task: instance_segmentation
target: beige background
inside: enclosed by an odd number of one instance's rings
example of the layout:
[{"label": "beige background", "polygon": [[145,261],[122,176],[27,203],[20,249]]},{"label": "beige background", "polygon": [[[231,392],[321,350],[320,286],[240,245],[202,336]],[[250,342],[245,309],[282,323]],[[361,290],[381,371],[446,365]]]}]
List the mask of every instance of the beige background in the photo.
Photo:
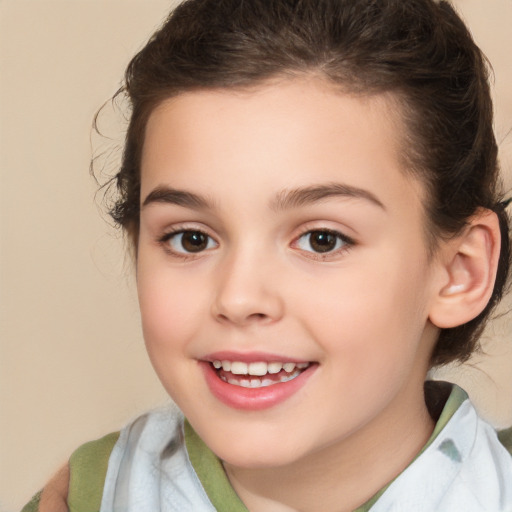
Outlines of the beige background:
[{"label": "beige background", "polygon": [[[0,512],[17,511],[79,444],[121,427],[130,417],[167,399],[148,364],[141,338],[136,299],[129,262],[124,260],[121,237],[102,220],[94,200],[95,185],[88,175],[90,154],[90,127],[93,114],[117,89],[123,69],[131,56],[163,18],[170,4],[166,1],[0,0],[0,255]],[[501,140],[512,126],[512,76],[510,24],[512,20],[512,0],[461,0],[457,2],[496,70],[497,132]],[[512,330],[512,313],[496,322],[486,345],[491,355],[454,374],[470,391],[484,415],[499,425],[512,424],[512,351],[507,342]],[[512,135],[501,144],[505,171],[512,172]],[[107,171],[115,165],[116,142],[102,143],[96,151],[114,149],[104,165]],[[104,126],[108,133],[116,133],[116,123],[109,123],[108,111]]]}]

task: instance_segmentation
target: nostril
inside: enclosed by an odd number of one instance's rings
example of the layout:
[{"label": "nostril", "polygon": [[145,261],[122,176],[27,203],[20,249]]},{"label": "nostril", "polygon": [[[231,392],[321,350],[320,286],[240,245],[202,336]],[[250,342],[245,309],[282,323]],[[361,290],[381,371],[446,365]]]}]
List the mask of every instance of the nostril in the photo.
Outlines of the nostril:
[{"label": "nostril", "polygon": [[241,318],[234,318],[234,315],[229,315],[222,313],[217,314],[217,319],[222,322],[248,323],[255,322],[259,322],[269,319],[268,315],[261,313],[256,313],[250,314]]}]

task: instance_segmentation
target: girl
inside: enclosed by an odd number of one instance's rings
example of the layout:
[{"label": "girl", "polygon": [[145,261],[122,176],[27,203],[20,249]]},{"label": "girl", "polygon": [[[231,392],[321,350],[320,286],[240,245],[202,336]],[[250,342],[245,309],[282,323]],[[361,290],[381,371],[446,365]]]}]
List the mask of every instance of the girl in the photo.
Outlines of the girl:
[{"label": "girl", "polygon": [[126,231],[134,251],[144,336],[150,358],[162,383],[182,412],[167,407],[140,417],[118,433],[79,448],[59,474],[25,510],[118,511],[419,511],[512,511],[512,458],[506,448],[508,432],[500,437],[478,417],[464,391],[449,384],[424,382],[430,367],[466,360],[475,349],[486,319],[502,295],[509,267],[508,221],[499,188],[497,154],[485,60],[464,25],[448,3],[429,0],[188,0],[180,5],[128,66],[124,90],[133,107],[121,168],[116,178],[119,196],[111,215]]}]

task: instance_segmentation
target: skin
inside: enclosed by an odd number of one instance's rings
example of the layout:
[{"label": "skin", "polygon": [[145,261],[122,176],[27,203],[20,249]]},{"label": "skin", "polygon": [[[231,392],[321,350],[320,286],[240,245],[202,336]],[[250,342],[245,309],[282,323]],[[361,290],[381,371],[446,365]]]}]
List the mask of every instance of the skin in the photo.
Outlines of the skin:
[{"label": "skin", "polygon": [[[401,156],[402,128],[392,96],[354,97],[335,92],[320,80],[304,78],[242,91],[207,91],[185,94],[159,105],[148,121],[142,164],[142,210],[137,262],[137,277],[145,341],[154,366],[162,382],[202,438],[222,460],[230,482],[251,512],[317,511],[350,511],[366,501],[409,464],[432,433],[433,423],[423,402],[423,383],[439,329],[463,324],[481,313],[493,290],[500,245],[498,218],[492,211],[479,210],[459,236],[440,241],[433,257],[425,244],[424,188],[403,167]],[[312,361],[308,379],[286,400],[256,410],[235,408],[219,400],[205,383],[204,360],[218,350],[240,355],[272,353],[284,360]],[[65,512],[70,470],[66,464],[44,488],[39,511]],[[311,235],[328,229],[336,243],[320,254]],[[192,252],[183,231],[203,232],[205,245]]]},{"label": "skin", "polygon": [[46,485],[42,493],[39,505],[39,512],[68,512],[67,502],[67,498],[69,482],[69,467],[67,464],[62,467]]},{"label": "skin", "polygon": [[[438,330],[428,319],[440,289],[449,278],[441,259],[429,258],[425,240],[422,185],[404,172],[400,156],[401,126],[390,97],[355,97],[336,92],[317,79],[299,79],[242,92],[204,91],[185,94],[160,104],[148,120],[142,163],[142,210],[137,262],[137,278],[144,335],[150,358],[162,383],[206,443],[223,461],[229,479],[251,512],[314,511],[321,499],[322,511],[354,510],[404,469],[422,447],[434,428],[423,399],[423,384]],[[238,410],[219,401],[207,386],[200,364],[214,351],[263,352],[316,363],[307,383],[283,403],[258,411]],[[335,183],[365,192],[354,196],[336,195],[298,205],[278,203],[289,191]],[[319,255],[309,244],[311,230],[330,230],[343,234],[335,250]],[[201,197],[209,205],[145,199],[162,188],[189,192]],[[205,250],[189,254],[174,231],[201,231],[208,236]]]}]

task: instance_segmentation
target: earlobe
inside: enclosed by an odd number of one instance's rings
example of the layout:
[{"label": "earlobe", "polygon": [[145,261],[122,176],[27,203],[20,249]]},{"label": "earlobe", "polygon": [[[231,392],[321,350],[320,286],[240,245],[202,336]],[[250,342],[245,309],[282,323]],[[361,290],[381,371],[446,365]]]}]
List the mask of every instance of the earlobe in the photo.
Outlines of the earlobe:
[{"label": "earlobe", "polygon": [[500,237],[499,222],[496,214],[489,210],[482,210],[471,219],[462,234],[447,242],[442,249],[442,261],[443,280],[436,293],[430,312],[429,318],[433,324],[440,328],[452,328],[468,322],[480,314],[486,306],[492,294],[497,270],[500,248]]}]

